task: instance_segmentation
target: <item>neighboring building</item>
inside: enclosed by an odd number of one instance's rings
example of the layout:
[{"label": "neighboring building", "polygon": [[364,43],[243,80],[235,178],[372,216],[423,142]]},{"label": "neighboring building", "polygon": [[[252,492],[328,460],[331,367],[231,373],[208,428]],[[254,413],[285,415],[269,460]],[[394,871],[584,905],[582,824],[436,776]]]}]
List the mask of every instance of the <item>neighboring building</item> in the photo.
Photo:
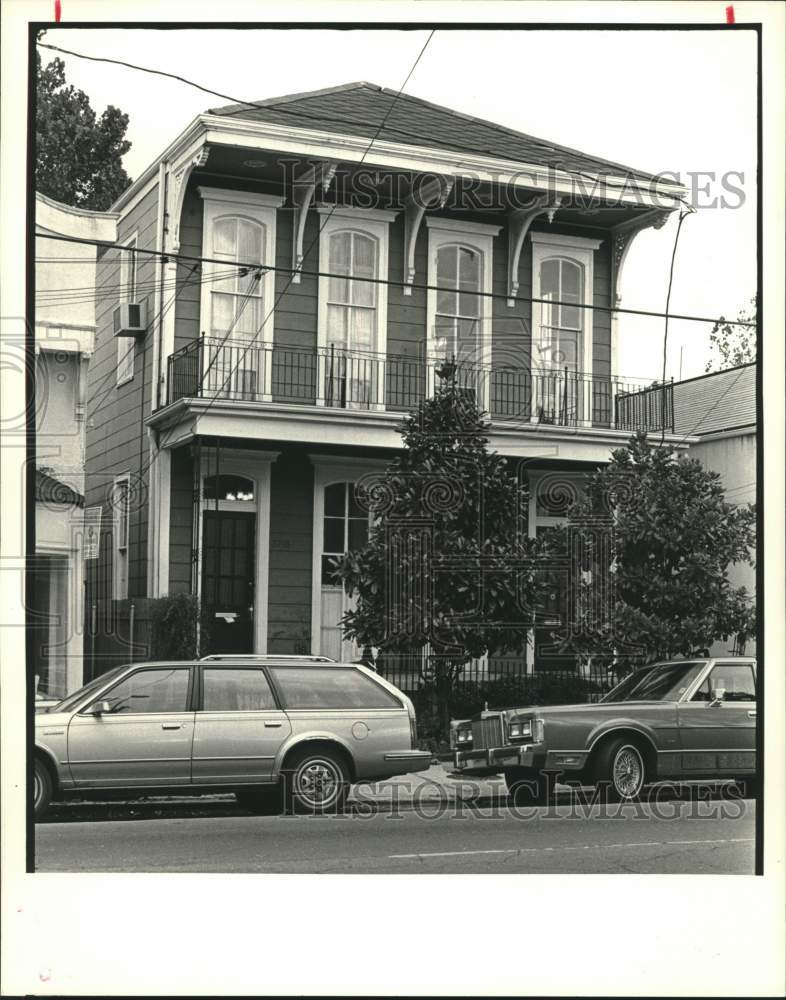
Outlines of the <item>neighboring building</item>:
[{"label": "neighboring building", "polygon": [[[699,439],[690,444],[689,456],[698,459],[704,467],[720,474],[728,502],[737,505],[756,502],[757,456],[756,395],[756,364],[752,363],[674,383],[674,429],[677,434]],[[755,568],[745,563],[731,565],[728,574],[730,583],[735,589],[743,586],[755,598],[756,590]],[[733,635],[728,640],[715,643],[711,650],[712,655],[723,655],[733,651],[755,656],[755,638],[742,648]]]},{"label": "neighboring building", "polygon": [[[48,239],[36,239],[35,357],[36,409],[36,550],[31,640],[34,644],[38,692],[56,696],[80,686],[83,680],[83,497],[85,486],[85,426],[88,378],[87,373],[95,336],[96,274],[97,247]],[[114,242],[116,232],[115,217],[107,213],[86,211],[59,204],[39,194],[36,198],[36,233]]]},{"label": "neighboring building", "polygon": [[[662,224],[686,192],[672,183],[365,83],[209,111],[195,119],[117,201],[119,246],[138,249],[99,252],[96,347],[88,378],[94,414],[88,430],[88,505],[103,504],[114,520],[114,536],[103,546],[99,571],[102,630],[96,669],[127,658],[132,604],[140,656],[145,650],[147,599],[184,592],[199,595],[218,650],[358,654],[337,627],[347,599],[327,574],[329,557],[363,542],[369,518],[354,502],[352,483],[383,466],[400,446],[400,416],[433,390],[436,365],[456,356],[462,383],[492,415],[491,447],[525,468],[533,489],[529,529],[543,532],[564,519],[564,505],[547,486],[597,466],[638,427],[671,430],[670,389],[653,389],[655,406],[635,405],[641,386],[617,372],[614,305],[626,252],[638,231]],[[517,659],[529,669],[550,665],[531,650]],[[118,305],[140,305],[140,317]]]}]

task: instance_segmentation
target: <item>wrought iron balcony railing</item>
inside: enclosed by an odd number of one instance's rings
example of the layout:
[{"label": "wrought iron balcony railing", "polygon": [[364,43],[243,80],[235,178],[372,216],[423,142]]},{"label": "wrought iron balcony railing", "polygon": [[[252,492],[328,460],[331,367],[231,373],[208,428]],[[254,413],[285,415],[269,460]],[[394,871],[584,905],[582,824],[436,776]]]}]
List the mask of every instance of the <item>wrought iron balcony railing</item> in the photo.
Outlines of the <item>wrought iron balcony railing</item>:
[{"label": "wrought iron balcony railing", "polygon": [[520,368],[507,359],[503,365],[483,365],[461,361],[428,360],[420,356],[390,353],[386,355],[349,351],[339,347],[309,348],[281,345],[246,345],[241,342],[203,339],[188,343],[168,358],[167,403],[193,397],[308,405],[364,411],[410,411],[444,378],[453,379],[459,388],[493,419],[574,427],[601,427],[627,430],[673,430],[673,384],[655,385],[610,374],[587,374],[567,368],[555,369],[530,368],[524,356]]}]

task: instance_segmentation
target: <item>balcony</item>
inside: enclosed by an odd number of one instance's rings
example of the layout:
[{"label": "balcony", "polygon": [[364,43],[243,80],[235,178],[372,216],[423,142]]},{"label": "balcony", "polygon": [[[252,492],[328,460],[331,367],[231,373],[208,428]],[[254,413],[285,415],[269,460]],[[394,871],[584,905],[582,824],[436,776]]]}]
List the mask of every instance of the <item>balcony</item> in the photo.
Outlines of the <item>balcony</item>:
[{"label": "balcony", "polygon": [[168,358],[167,404],[183,399],[205,399],[294,405],[364,412],[406,412],[416,407],[441,378],[453,378],[461,391],[496,421],[573,428],[602,428],[619,431],[673,431],[673,384],[654,385],[635,379],[622,380],[614,375],[589,375],[566,368],[558,370],[532,370],[525,366],[444,362],[412,355],[351,352],[334,346],[310,349],[280,345],[253,345],[200,338],[184,346]]}]

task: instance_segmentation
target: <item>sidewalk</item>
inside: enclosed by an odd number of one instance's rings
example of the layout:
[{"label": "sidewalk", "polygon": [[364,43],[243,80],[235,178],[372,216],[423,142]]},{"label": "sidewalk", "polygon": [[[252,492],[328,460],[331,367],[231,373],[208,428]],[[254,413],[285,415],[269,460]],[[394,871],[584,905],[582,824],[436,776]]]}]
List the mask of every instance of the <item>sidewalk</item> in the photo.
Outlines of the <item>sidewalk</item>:
[{"label": "sidewalk", "polygon": [[[452,764],[434,763],[425,771],[398,776],[378,783],[360,783],[353,785],[348,800],[350,809],[372,808],[384,812],[401,808],[407,810],[421,806],[448,805],[458,802],[501,803],[507,801],[507,792],[501,775],[478,778],[467,776],[452,776]],[[96,800],[72,799],[53,803],[44,822],[88,822],[98,820],[142,819],[159,817],[180,818],[236,815],[239,808],[232,792],[200,795],[152,795],[130,800]]]},{"label": "sidewalk", "polygon": [[414,803],[442,801],[451,802],[501,798],[506,800],[507,792],[502,775],[493,775],[486,777],[455,775],[449,763],[432,764],[428,770],[394,777],[375,784],[361,783],[352,787],[348,802],[372,802],[379,805],[410,805]]}]

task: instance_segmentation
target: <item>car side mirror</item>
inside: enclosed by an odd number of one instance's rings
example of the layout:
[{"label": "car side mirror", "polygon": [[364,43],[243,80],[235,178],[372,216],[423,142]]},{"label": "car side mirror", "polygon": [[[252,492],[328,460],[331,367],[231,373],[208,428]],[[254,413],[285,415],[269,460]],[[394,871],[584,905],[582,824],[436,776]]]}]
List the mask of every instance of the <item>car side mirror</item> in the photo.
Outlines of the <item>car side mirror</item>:
[{"label": "car side mirror", "polygon": [[92,708],[92,715],[98,716],[111,713],[112,709],[111,704],[107,701],[102,701],[95,704]]},{"label": "car side mirror", "polygon": [[711,691],[711,705],[721,705],[725,697],[725,688],[719,687],[721,688],[713,688]]}]

